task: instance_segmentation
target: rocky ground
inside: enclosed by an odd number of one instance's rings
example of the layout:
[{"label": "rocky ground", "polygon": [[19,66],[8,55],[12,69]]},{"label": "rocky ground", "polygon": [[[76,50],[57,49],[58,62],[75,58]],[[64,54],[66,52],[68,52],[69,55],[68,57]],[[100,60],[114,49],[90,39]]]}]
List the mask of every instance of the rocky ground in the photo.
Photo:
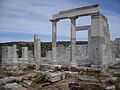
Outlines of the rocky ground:
[{"label": "rocky ground", "polygon": [[101,76],[100,69],[95,69],[83,67],[76,67],[58,66],[51,67],[49,66],[40,66],[39,70],[36,70],[35,66],[29,66],[21,68],[16,67],[8,68],[1,66],[0,71],[0,90],[120,90],[120,71],[119,73],[120,68],[120,64],[116,64],[118,65],[110,66],[107,71],[110,74],[102,75]]}]

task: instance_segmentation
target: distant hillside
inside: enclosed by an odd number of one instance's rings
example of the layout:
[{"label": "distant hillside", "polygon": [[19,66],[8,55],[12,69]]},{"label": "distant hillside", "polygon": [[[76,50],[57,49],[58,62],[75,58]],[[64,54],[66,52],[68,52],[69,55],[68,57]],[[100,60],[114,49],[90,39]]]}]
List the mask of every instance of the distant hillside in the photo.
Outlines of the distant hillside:
[{"label": "distant hillside", "polygon": [[[28,47],[28,49],[33,51],[34,50],[34,46],[33,42],[8,42],[4,43],[0,43],[0,61],[2,57],[1,58],[2,54],[2,46],[12,46],[14,44],[18,45],[17,46],[18,52],[17,52],[19,56],[19,58],[20,58],[22,54],[20,53],[22,53],[21,49],[23,48],[21,47]],[[41,51],[42,57],[45,57],[46,55],[46,51],[52,50],[52,42],[41,42]],[[57,45],[65,45],[63,46],[68,47],[70,45],[70,41],[59,41],[58,40]],[[87,41],[77,41],[76,44],[79,45],[83,44],[87,44]],[[33,53],[34,55],[34,52]]]}]

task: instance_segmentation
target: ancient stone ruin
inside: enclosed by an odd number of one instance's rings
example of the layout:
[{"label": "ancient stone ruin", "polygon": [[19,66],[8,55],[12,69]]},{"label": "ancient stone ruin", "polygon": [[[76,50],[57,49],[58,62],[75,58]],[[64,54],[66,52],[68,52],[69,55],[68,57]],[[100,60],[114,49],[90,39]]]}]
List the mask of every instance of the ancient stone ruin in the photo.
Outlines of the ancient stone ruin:
[{"label": "ancient stone ruin", "polygon": [[[57,43],[56,36],[57,22],[63,19],[70,19],[71,21],[71,38],[70,55],[70,65],[73,66],[77,66],[77,62],[76,57],[77,54],[76,49],[76,31],[83,30],[88,30],[88,56],[90,63],[91,61],[91,66],[95,67],[93,66],[99,67],[103,65],[105,65],[105,66],[112,61],[112,57],[110,41],[109,26],[107,18],[101,13],[99,9],[99,5],[91,5],[93,6],[89,6],[78,8],[76,8],[68,10],[61,11],[57,14],[54,14],[51,20],[50,20],[52,23],[52,63],[57,63],[57,57],[56,59],[57,54],[56,41]],[[83,26],[76,26],[76,20],[78,17],[82,17],[84,16],[91,16],[91,25]]]},{"label": "ancient stone ruin", "polygon": [[22,47],[22,57],[20,58],[18,58],[17,50],[18,52],[18,50],[16,45],[10,46],[2,46],[2,65],[9,66],[21,66],[19,67],[29,65],[31,65],[29,64],[39,66],[40,65],[41,55],[41,45],[40,47],[41,43],[40,45],[40,39],[39,39],[37,34],[35,34],[34,37],[34,57],[33,54],[30,49],[29,51],[28,48],[29,47]]},{"label": "ancient stone ruin", "polygon": [[[12,43],[12,45],[3,45],[2,48],[2,63],[0,67],[0,90],[120,90],[120,38],[117,38],[113,41],[110,40],[109,26],[107,18],[101,13],[100,14],[99,5],[93,5],[89,6],[77,8],[61,11],[57,14],[54,14],[51,20],[52,24],[52,43],[46,44],[50,46],[52,45],[52,50],[50,49],[46,49],[45,54],[46,52],[46,57],[42,57],[43,48],[44,44],[40,40],[38,37],[38,33],[34,35],[34,42],[32,42],[32,48],[31,51],[27,41],[27,45],[21,48],[21,53],[22,51],[21,57],[19,57],[18,51],[20,51],[17,45],[17,44]],[[64,19],[70,19],[71,21],[71,28],[70,26],[71,34],[71,42],[69,46],[59,45],[57,45],[56,33],[57,29],[57,22]],[[80,31],[83,30],[88,30],[88,43],[84,44],[76,45],[76,32]],[[84,16],[91,16],[91,25],[80,26],[76,26],[76,19]]]},{"label": "ancient stone ruin", "polygon": [[[41,42],[36,33],[34,36],[34,55],[32,55],[32,53],[29,49],[28,51],[28,47],[22,47],[22,57],[20,58],[18,58],[17,52],[18,50],[16,45],[10,46],[3,46],[2,49],[2,65],[22,66],[31,64],[35,64],[37,66],[44,64],[56,65],[61,64],[59,65],[75,66],[73,67],[80,66],[88,66],[98,68],[96,67],[101,67],[108,68],[106,67],[112,64],[118,63],[120,58],[119,51],[119,42],[120,42],[119,38],[114,41],[111,42],[110,37],[108,20],[107,19],[100,11],[99,9],[99,5],[90,5],[92,6],[81,7],[68,10],[61,11],[57,14],[55,14],[53,15],[51,20],[50,20],[52,23],[52,51],[46,51],[46,57],[41,57]],[[70,26],[71,32],[71,45],[67,47],[62,46],[64,45],[58,45],[57,47],[56,43],[57,43],[56,37],[57,22],[64,19],[70,19],[71,21],[71,28]],[[80,31],[83,30],[88,30],[88,44],[82,45],[76,45],[76,32]],[[80,26],[76,26],[76,19],[84,16],[91,16],[91,25]]]}]

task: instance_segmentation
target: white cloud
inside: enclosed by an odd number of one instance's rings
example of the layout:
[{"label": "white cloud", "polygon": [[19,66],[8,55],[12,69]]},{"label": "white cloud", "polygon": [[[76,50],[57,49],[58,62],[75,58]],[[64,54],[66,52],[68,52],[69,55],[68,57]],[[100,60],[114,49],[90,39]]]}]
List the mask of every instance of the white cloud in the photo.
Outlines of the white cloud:
[{"label": "white cloud", "polygon": [[[57,12],[61,10],[69,8],[75,5],[73,4],[71,4],[68,0],[64,1],[64,0],[59,1],[61,0],[54,1],[54,4],[52,0],[50,0],[48,3],[48,0],[42,1],[37,0],[37,2],[36,2],[32,0],[30,0],[30,3],[29,0],[21,0],[23,1],[15,0],[9,0],[12,2],[8,3],[7,4],[7,0],[6,0],[2,2],[4,3],[0,5],[4,6],[3,7],[3,12],[7,12],[8,15],[11,14],[18,16],[22,16],[17,18],[11,17],[12,18],[8,17],[4,17],[0,18],[3,21],[1,22],[0,23],[0,27],[3,29],[0,29],[0,31],[13,32],[28,33],[32,33],[47,34],[51,34],[51,22],[48,20],[51,19],[53,13]],[[28,15],[28,17],[25,15],[29,13],[31,14],[35,15],[34,14],[42,16],[37,19],[39,20],[31,20],[30,17],[33,17]],[[7,11],[4,11],[4,7],[11,8]],[[64,25],[66,23],[64,22],[60,25]],[[18,10],[17,14],[14,10],[15,9],[16,11]],[[58,35],[63,35],[63,33],[62,33]],[[22,14],[22,11],[26,11],[27,12],[23,12]],[[62,30],[63,30],[63,28],[59,28]],[[40,20],[42,19],[46,19],[43,21],[44,20]],[[67,5],[64,4],[68,3],[67,4]],[[66,27],[68,27],[67,25]],[[66,32],[65,30],[64,32]],[[37,4],[39,5],[36,5]],[[21,9],[21,12],[20,11]],[[39,18],[42,18],[40,19]]]},{"label": "white cloud", "polygon": [[[34,0],[0,0],[0,16],[3,16],[1,17],[0,18],[0,32],[7,32],[28,33],[32,33],[32,34],[36,33],[44,35],[51,35],[52,28],[51,24],[52,23],[48,20],[51,19],[52,15],[53,14],[57,13],[62,10],[67,9],[78,7],[86,5],[88,5],[90,4],[86,1],[82,1],[79,3],[74,2],[76,1],[68,0]],[[118,14],[114,13],[111,11],[103,10],[103,11],[108,18],[109,19],[110,31],[112,39],[116,37],[119,37],[120,33],[120,31],[118,30],[120,27],[119,22],[120,24],[120,18]],[[58,29],[57,34],[60,36],[70,37],[70,20],[63,20],[58,23]],[[83,23],[88,24],[90,24],[90,19],[86,18],[81,18],[77,20],[77,25],[83,25]],[[87,38],[85,31],[84,33],[78,33],[77,36],[79,38]],[[2,38],[1,39],[2,41]]]}]

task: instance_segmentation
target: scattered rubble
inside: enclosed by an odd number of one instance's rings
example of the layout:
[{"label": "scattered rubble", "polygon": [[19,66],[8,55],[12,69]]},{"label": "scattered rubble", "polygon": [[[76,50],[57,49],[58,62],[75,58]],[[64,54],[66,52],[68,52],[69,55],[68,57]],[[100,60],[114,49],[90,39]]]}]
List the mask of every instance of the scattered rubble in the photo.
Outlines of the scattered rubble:
[{"label": "scattered rubble", "polygon": [[[27,70],[28,67],[16,68],[9,69],[11,68],[3,69],[2,68],[0,69],[5,71],[1,73],[4,75],[6,76],[0,78],[0,90],[9,90],[7,89],[14,90],[54,90],[52,89],[57,90],[116,90],[114,89],[119,90],[120,88],[120,81],[119,76],[101,76],[99,72],[100,72],[100,69],[96,69],[85,67],[78,67],[62,66],[56,65],[45,69],[43,65],[42,68],[37,70],[35,68],[33,69]],[[46,64],[45,67],[47,67]]]}]

